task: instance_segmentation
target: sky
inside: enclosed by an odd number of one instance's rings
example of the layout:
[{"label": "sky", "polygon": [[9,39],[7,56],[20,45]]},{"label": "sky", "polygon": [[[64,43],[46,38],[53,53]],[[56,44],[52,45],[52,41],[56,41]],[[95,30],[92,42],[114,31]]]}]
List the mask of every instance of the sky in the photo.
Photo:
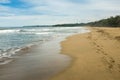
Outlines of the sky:
[{"label": "sky", "polygon": [[119,15],[120,15],[120,0],[0,0],[0,26],[4,27],[5,26],[16,26],[33,25],[50,25],[54,24],[71,23],[76,23],[89,22],[98,20],[112,16]]}]

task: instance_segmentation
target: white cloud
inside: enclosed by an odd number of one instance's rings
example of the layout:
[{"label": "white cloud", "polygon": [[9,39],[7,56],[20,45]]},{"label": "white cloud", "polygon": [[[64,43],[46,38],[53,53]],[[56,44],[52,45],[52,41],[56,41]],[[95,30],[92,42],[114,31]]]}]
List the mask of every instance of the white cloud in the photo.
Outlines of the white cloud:
[{"label": "white cloud", "polygon": [[17,26],[30,25],[45,24],[49,24],[64,23],[69,23],[69,22],[73,23],[78,21],[77,17],[69,17],[71,16],[63,17],[54,16],[40,15],[35,15],[31,16],[9,16],[5,17],[7,16],[0,17],[0,21],[1,23],[0,24],[4,26],[8,26],[9,23],[9,26]]},{"label": "white cloud", "polygon": [[0,16],[9,16],[14,13],[11,12],[12,9],[8,7],[4,6],[0,6]]},{"label": "white cloud", "polygon": [[107,11],[105,12],[109,11],[107,12],[114,11],[120,11],[120,5],[117,3],[120,3],[120,1],[116,0],[88,0],[88,3],[84,4],[78,3],[73,3],[69,1],[71,0],[23,0],[31,4],[31,5],[35,5],[31,8],[31,11],[34,11],[39,13],[40,12],[45,12],[43,13],[51,15],[54,14],[58,14],[63,15],[61,14],[66,15],[72,15],[76,16],[81,14],[82,13],[87,12],[87,13],[91,12],[91,11],[94,13],[96,13],[92,11],[94,11]]},{"label": "white cloud", "polygon": [[113,10],[111,11],[116,10],[120,10],[120,5],[117,3],[120,3],[120,1],[118,0],[90,0],[90,4],[87,6],[89,6],[94,9],[99,10]]},{"label": "white cloud", "polygon": [[0,0],[0,3],[10,3],[10,0]]},{"label": "white cloud", "polygon": [[[20,9],[3,6],[0,6],[0,16],[1,14],[0,21],[0,25],[8,25],[6,24],[13,25],[24,25],[41,24],[50,24],[65,23],[84,22],[93,21],[108,17],[110,16],[119,15],[120,11],[120,4],[119,6],[120,0],[87,0],[87,3],[82,4],[77,2],[74,2],[74,3],[69,0],[20,0],[30,5],[30,6],[32,6],[27,9]],[[4,17],[1,16],[5,15],[4,16]]]}]

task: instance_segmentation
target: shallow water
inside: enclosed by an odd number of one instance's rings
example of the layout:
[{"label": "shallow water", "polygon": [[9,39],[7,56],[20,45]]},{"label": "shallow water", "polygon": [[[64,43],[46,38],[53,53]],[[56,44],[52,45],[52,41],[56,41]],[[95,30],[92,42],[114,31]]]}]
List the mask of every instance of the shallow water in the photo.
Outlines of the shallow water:
[{"label": "shallow water", "polygon": [[[47,36],[47,39],[43,37],[41,38],[44,38],[40,40],[39,37],[38,37],[33,38],[32,41],[32,43],[35,43],[31,46],[27,46],[30,45],[28,40],[28,42],[27,45],[22,46],[22,48],[11,48],[14,49],[21,49],[17,51],[16,50],[17,55],[10,55],[8,60],[13,60],[8,63],[9,64],[0,65],[0,80],[46,80],[57,73],[63,70],[67,67],[69,66],[71,58],[67,56],[62,54],[59,54],[61,48],[59,43],[65,39],[65,37],[66,37],[73,34],[86,32],[88,31],[84,28],[56,28],[52,29],[43,29],[45,30],[43,31],[52,32],[52,34],[45,34],[41,36]],[[34,31],[36,35],[37,32],[37,35],[38,36],[42,35],[41,34],[39,31],[35,31],[31,29],[29,29],[30,33],[32,32],[33,35]],[[6,51],[10,52],[12,50],[10,49]],[[27,33],[23,31],[22,31],[25,35]],[[7,52],[7,58],[8,56],[9,52],[8,54]],[[18,47],[22,45],[17,46]],[[37,42],[36,39],[36,38],[37,38]],[[28,35],[29,37],[29,34]],[[35,42],[34,40],[35,39]]]},{"label": "shallow water", "polygon": [[58,42],[62,40],[59,39],[54,40],[50,41],[49,41],[40,45],[36,46],[31,50],[30,51],[30,52],[20,56],[17,56],[15,61],[12,62],[8,64],[0,66],[0,80],[46,80],[51,76],[57,73],[62,70],[69,65],[70,61],[70,58],[68,56],[60,54],[58,54],[60,50],[60,46],[59,46]]},{"label": "shallow water", "polygon": [[73,34],[77,33],[81,33],[86,32],[86,29],[81,27],[22,27],[18,28],[3,28],[1,29],[0,27],[0,65],[6,64],[7,63],[11,61],[11,59],[13,59],[16,54],[17,53],[22,50],[30,47],[37,44],[49,41],[50,40],[53,38],[63,36],[63,37]]}]

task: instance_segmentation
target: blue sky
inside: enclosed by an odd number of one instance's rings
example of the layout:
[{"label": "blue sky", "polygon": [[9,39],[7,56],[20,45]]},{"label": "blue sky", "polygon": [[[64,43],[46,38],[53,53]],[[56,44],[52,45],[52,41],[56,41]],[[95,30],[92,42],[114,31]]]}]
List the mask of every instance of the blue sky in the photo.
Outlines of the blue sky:
[{"label": "blue sky", "polygon": [[0,0],[0,26],[15,26],[32,25],[40,25],[47,24],[45,25],[52,24],[69,23],[87,22],[98,20],[104,18],[106,18],[110,16],[120,15],[120,0]]}]

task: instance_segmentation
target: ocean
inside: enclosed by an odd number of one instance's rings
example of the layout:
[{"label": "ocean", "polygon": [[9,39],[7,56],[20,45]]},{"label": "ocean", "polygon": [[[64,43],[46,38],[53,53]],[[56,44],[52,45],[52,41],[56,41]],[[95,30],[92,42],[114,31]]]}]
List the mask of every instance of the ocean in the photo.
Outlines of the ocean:
[{"label": "ocean", "polygon": [[[39,44],[44,42],[47,41],[51,40],[52,38],[59,37],[63,37],[68,36],[72,34],[81,33],[83,33],[87,31],[85,28],[81,27],[14,27],[16,28],[12,27],[14,28],[4,27],[6,28],[0,28],[0,64],[4,64],[10,61],[10,57],[11,58],[15,56],[13,55],[17,55],[15,54],[21,50],[21,49],[32,46],[33,45]],[[7,61],[8,59],[9,61]]]},{"label": "ocean", "polygon": [[0,28],[0,80],[47,80],[52,76],[58,73],[68,67],[71,61],[71,58],[68,56],[63,54],[59,54],[61,49],[60,42],[66,39],[68,36],[80,33],[85,33],[90,31],[85,27],[17,27],[11,28],[7,27],[9,28]]}]

